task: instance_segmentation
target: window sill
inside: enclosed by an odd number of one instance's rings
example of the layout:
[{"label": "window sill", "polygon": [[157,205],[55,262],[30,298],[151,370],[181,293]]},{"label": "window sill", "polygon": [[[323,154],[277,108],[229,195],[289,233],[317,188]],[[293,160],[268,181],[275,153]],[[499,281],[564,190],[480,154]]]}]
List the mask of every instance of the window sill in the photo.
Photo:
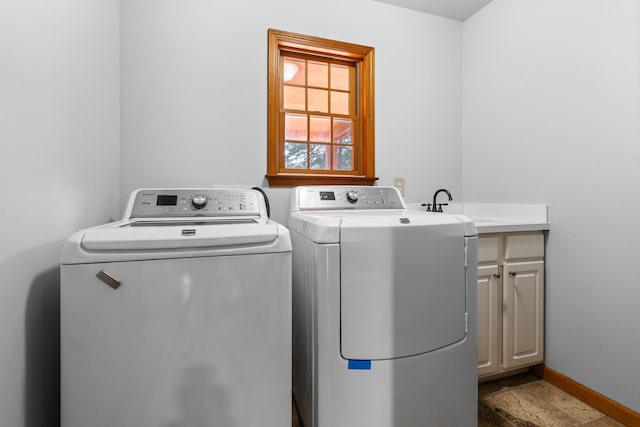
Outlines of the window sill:
[{"label": "window sill", "polygon": [[312,174],[308,175],[298,174],[281,174],[273,175],[267,174],[266,176],[270,187],[293,187],[303,185],[350,185],[373,186],[378,177],[372,177],[345,175],[320,175]]}]

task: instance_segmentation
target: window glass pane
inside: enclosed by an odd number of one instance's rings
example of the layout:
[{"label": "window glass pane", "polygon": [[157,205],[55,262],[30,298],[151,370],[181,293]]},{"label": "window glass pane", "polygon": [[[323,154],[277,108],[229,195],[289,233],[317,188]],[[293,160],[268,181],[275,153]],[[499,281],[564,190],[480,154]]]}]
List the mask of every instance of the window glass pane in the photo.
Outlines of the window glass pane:
[{"label": "window glass pane", "polygon": [[340,114],[349,115],[349,93],[331,91],[331,114]]},{"label": "window glass pane", "polygon": [[343,90],[348,91],[349,89],[349,67],[333,64],[332,64],[330,69],[331,75],[331,89]]},{"label": "window glass pane", "polygon": [[323,88],[328,88],[328,74],[329,68],[327,63],[319,63],[308,61],[308,86],[311,86]]},{"label": "window glass pane", "polygon": [[319,112],[328,113],[328,90],[314,89],[308,89],[308,111],[313,112]]},{"label": "window glass pane", "polygon": [[288,140],[307,141],[307,116],[305,115],[285,114],[285,139]]},{"label": "window glass pane", "polygon": [[300,110],[305,111],[306,107],[305,102],[305,92],[306,92],[304,87],[296,87],[284,85],[283,90],[283,108],[293,110]]},{"label": "window glass pane", "polygon": [[327,117],[318,117],[310,116],[310,136],[309,140],[319,142],[331,142],[331,119]]},{"label": "window glass pane", "polygon": [[310,144],[310,169],[321,170],[329,170],[330,166],[327,145],[321,144]]},{"label": "window glass pane", "polygon": [[333,142],[341,144],[353,144],[352,131],[352,121],[347,119],[343,119],[333,118]]},{"label": "window glass pane", "polygon": [[284,153],[285,159],[285,168],[307,169],[307,144],[297,143],[285,142],[285,149]]},{"label": "window glass pane", "polygon": [[333,158],[333,170],[353,170],[353,162],[352,158],[353,154],[352,146],[334,146],[333,151],[334,155]]},{"label": "window glass pane", "polygon": [[305,61],[291,58],[284,58],[283,64],[282,75],[283,76],[282,81],[285,83],[299,85],[305,85]]}]

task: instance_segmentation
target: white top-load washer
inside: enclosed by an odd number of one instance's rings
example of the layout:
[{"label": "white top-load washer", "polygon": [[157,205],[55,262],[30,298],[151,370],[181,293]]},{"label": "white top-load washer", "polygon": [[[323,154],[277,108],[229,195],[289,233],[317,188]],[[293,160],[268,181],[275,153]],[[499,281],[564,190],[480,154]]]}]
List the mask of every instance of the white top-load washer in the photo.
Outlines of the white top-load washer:
[{"label": "white top-load washer", "polygon": [[141,189],[132,193],[123,220],[74,233],[65,243],[61,261],[61,420],[63,427],[97,427],[260,426],[279,427],[291,425],[291,246],[288,229],[268,219],[262,195],[253,189]]},{"label": "white top-load washer", "polygon": [[394,187],[296,187],[292,193],[288,222],[293,246],[293,386],[295,398],[305,427],[376,426],[386,427],[419,426],[472,426],[477,424],[476,289],[477,235],[473,222],[463,216],[407,210],[399,192]]}]

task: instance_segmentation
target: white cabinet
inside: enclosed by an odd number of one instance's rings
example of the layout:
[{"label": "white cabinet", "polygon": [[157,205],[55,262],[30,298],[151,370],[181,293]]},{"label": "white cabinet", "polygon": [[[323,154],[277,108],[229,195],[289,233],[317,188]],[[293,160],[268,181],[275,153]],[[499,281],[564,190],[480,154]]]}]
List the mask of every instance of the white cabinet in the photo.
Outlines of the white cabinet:
[{"label": "white cabinet", "polygon": [[478,255],[478,377],[486,377],[539,363],[543,361],[544,338],[543,334],[544,318],[544,232],[522,232],[479,235]]}]

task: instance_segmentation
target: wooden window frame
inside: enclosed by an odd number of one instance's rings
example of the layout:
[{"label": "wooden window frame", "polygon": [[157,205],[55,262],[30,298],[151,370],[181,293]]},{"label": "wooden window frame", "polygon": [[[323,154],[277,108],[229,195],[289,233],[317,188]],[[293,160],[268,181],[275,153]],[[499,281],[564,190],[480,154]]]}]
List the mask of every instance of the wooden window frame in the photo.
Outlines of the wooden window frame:
[{"label": "wooden window frame", "polygon": [[[365,46],[277,30],[269,29],[268,34],[268,126],[267,171],[266,177],[271,187],[292,187],[298,185],[373,185],[378,178],[375,175],[374,95],[374,48]],[[359,120],[355,130],[358,134],[359,145],[355,151],[359,154],[353,160],[357,163],[356,174],[320,173],[310,173],[306,171],[299,173],[290,171],[282,172],[281,157],[282,150],[280,138],[281,127],[280,118],[280,53],[297,53],[344,60],[356,63],[357,83],[356,107]]]}]

